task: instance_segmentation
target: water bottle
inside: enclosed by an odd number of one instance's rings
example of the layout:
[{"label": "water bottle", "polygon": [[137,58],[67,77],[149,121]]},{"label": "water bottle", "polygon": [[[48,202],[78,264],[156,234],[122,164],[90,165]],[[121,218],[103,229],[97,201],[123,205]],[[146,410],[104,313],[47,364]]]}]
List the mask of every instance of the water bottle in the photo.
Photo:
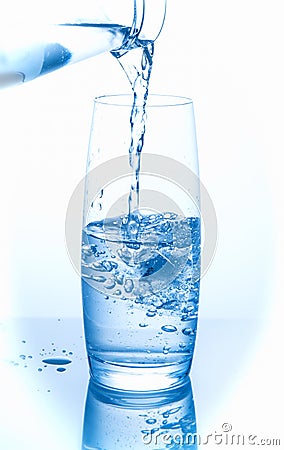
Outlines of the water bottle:
[{"label": "water bottle", "polygon": [[155,40],[159,34],[165,18],[166,0],[78,0],[40,3],[32,0],[21,2],[17,0],[11,0],[5,9],[5,15],[0,17],[0,89],[32,80],[40,76],[61,68],[66,65],[94,56],[103,52],[111,51],[118,57],[134,47],[139,40]]}]

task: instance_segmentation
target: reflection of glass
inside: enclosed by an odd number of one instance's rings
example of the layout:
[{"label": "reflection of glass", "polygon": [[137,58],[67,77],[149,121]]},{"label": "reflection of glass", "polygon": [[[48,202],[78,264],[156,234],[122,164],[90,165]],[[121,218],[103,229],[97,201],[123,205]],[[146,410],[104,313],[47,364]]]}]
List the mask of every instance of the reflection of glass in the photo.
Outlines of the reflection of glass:
[{"label": "reflection of glass", "polygon": [[141,156],[131,153],[134,129],[130,127],[132,96],[119,95],[96,98],[95,104],[88,159],[88,170],[86,178],[82,248],[82,287],[86,343],[92,375],[98,383],[118,389],[142,391],[164,389],[182,383],[190,368],[195,342],[199,294],[200,262],[200,229],[198,164],[193,105],[191,100],[183,97],[160,95],[150,95],[146,106],[136,105],[136,112],[146,130]]},{"label": "reflection of glass", "polygon": [[85,410],[82,450],[124,450],[129,449],[133,450],[162,449],[197,449],[195,409],[189,377],[184,384],[178,387],[158,392],[138,393],[108,389],[97,385],[91,380],[89,384]]}]

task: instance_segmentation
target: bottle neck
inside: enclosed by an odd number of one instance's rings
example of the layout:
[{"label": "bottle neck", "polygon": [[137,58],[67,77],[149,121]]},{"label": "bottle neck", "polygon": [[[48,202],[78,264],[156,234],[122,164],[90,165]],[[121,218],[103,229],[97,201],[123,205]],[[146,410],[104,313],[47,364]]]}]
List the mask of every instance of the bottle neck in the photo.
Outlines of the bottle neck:
[{"label": "bottle neck", "polygon": [[121,46],[117,51],[121,55],[125,53],[129,50],[137,46],[137,41],[155,41],[161,32],[165,21],[167,0],[134,0],[133,22],[129,32],[125,38]]}]

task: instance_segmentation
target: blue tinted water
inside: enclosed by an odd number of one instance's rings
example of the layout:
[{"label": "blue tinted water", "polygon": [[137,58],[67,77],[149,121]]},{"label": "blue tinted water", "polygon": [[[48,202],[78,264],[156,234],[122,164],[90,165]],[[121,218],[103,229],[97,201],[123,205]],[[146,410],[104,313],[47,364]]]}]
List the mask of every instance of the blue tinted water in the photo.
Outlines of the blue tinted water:
[{"label": "blue tinted water", "polygon": [[[128,216],[122,216],[100,222],[91,222],[83,231],[82,260],[82,288],[86,342],[89,358],[95,377],[108,366],[98,368],[99,363],[107,363],[136,371],[143,367],[144,374],[153,375],[152,370],[160,367],[164,375],[170,374],[174,366],[179,366],[178,371],[183,373],[188,372],[193,352],[196,333],[199,290],[200,258],[200,221],[199,217],[183,218],[171,213],[164,214],[140,215],[135,216],[137,227],[135,234],[130,236]],[[125,383],[130,370],[126,370]],[[159,388],[159,379],[156,384],[154,388]]]},{"label": "blue tinted water", "polygon": [[82,445],[82,450],[124,450],[129,449],[133,450],[160,449],[182,449],[197,450],[196,439],[197,434],[194,401],[190,382],[188,378],[183,386],[176,390],[170,389],[165,392],[159,391],[155,393],[136,394],[122,391],[105,390],[90,382],[86,401]]}]

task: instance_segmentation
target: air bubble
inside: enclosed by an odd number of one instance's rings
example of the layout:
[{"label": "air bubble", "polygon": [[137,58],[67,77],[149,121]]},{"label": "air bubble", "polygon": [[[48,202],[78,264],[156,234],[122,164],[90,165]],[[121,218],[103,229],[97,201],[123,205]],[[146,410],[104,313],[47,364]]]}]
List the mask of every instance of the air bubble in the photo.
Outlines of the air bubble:
[{"label": "air bubble", "polygon": [[171,415],[176,413],[180,411],[181,407],[181,406],[174,408],[169,410],[168,413]]},{"label": "air bubble", "polygon": [[149,419],[145,421],[147,422],[146,423],[151,425],[156,423],[157,422],[156,419]]},{"label": "air bubble", "polygon": [[131,293],[134,287],[134,284],[132,280],[128,278],[125,281],[124,288],[126,293]]},{"label": "air bubble", "polygon": [[114,288],[116,284],[114,280],[110,278],[111,279],[109,279],[105,282],[104,287],[107,289],[112,289]]},{"label": "air bubble", "polygon": [[171,347],[164,346],[163,348],[163,352],[164,354],[168,354]]},{"label": "air bubble", "polygon": [[166,332],[173,332],[177,331],[177,328],[175,326],[171,325],[164,325],[166,326],[162,326],[161,329]]},{"label": "air bubble", "polygon": [[114,292],[114,295],[120,296],[121,295],[121,291],[122,290],[118,289]]},{"label": "air bubble", "polygon": [[113,263],[108,261],[103,261],[101,265],[102,265],[102,266],[107,272],[111,272],[113,268]]},{"label": "air bubble", "polygon": [[189,328],[184,328],[182,331],[183,334],[187,336],[190,335],[194,335],[195,333],[193,329]]},{"label": "air bubble", "polygon": [[116,282],[120,285],[123,285],[124,277],[124,275],[123,274],[119,274],[118,275],[117,274],[115,278]]},{"label": "air bubble", "polygon": [[155,308],[154,310],[149,309],[146,314],[146,316],[151,317],[152,317],[156,316],[157,312]]},{"label": "air bubble", "polygon": [[104,283],[106,280],[107,279],[103,276],[93,276],[92,278],[95,282]]}]

